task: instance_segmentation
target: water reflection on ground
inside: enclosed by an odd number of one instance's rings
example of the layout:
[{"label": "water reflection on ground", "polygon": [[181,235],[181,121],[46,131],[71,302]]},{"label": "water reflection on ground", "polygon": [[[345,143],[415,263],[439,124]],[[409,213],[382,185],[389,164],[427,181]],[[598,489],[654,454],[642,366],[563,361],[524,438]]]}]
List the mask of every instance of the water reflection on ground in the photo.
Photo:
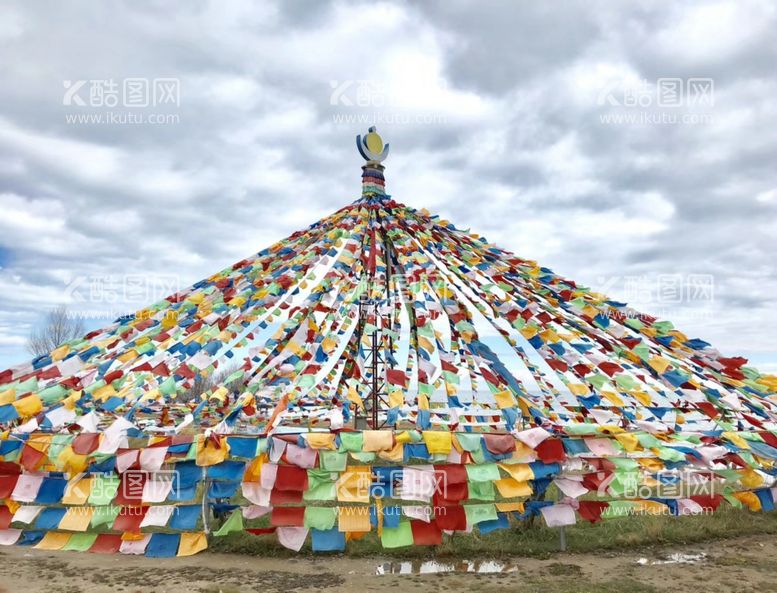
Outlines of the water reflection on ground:
[{"label": "water reflection on ground", "polygon": [[[404,561],[386,562],[376,567],[375,575],[406,575],[452,573],[472,573],[485,574],[518,572],[520,566],[516,563],[493,560],[460,560],[448,562],[436,560],[414,560]],[[695,564],[704,562],[707,558],[707,553],[673,553],[659,559],[638,558],[637,565],[686,564]]]},{"label": "water reflection on ground", "polygon": [[649,560],[646,558],[641,558],[636,562],[641,565],[683,564],[695,564],[703,562],[706,560],[707,554],[702,552],[703,553],[691,553],[693,554],[676,553],[670,554],[663,559],[653,560]]},{"label": "water reflection on ground", "polygon": [[448,573],[478,573],[483,574],[516,572],[519,566],[514,563],[508,563],[492,560],[480,560],[476,561],[460,560],[447,563],[435,560],[414,560],[399,562],[386,562],[376,567],[376,575],[402,575]]}]

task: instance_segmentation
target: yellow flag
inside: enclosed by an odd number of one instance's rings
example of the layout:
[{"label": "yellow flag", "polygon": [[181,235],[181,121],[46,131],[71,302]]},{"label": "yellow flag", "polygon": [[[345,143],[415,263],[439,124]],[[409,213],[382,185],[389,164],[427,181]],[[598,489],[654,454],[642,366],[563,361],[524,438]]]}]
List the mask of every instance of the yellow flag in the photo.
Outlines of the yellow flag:
[{"label": "yellow flag", "polygon": [[505,498],[513,498],[529,496],[533,493],[533,489],[528,481],[520,481],[510,477],[495,481],[494,483],[500,495]]},{"label": "yellow flag", "polygon": [[41,412],[43,408],[41,400],[35,393],[14,401],[12,404],[21,418],[26,419],[34,416]]},{"label": "yellow flag", "polygon": [[181,533],[177,556],[190,556],[204,550],[208,547],[206,535],[202,532],[194,533],[188,533]]},{"label": "yellow flag", "polygon": [[423,439],[430,454],[449,454],[452,449],[452,434],[448,431],[427,431],[422,432]]},{"label": "yellow flag", "polygon": [[498,464],[500,469],[508,473],[510,477],[519,482],[525,482],[534,478],[533,471],[528,463],[522,463],[518,464]]},{"label": "yellow flag", "polygon": [[85,505],[91,493],[92,479],[88,476],[77,476],[69,481],[62,499],[62,503],[66,505]]}]

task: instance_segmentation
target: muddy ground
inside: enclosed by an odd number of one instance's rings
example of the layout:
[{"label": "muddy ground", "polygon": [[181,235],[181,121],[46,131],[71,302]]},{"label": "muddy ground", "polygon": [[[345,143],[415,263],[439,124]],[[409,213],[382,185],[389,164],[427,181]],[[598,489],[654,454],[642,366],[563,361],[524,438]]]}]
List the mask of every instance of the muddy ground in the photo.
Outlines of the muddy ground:
[{"label": "muddy ground", "polygon": [[[330,556],[314,558],[272,558],[206,553],[186,558],[164,559],[66,552],[47,552],[21,547],[6,547],[0,550],[0,593],[91,593],[101,592],[150,593],[299,593],[329,589],[333,592],[400,591],[407,593],[427,591],[472,591],[481,593],[534,592],[650,593],[664,591],[738,593],[777,591],[777,539],[772,536],[754,536],[680,547],[674,546],[626,553],[576,554],[558,553],[547,559],[517,557],[503,564],[509,572],[482,574],[456,572],[445,574],[390,574],[392,570],[399,570],[399,561],[385,565],[386,575],[375,574],[378,567],[393,561],[389,558],[350,558],[346,556]],[[695,564],[672,563],[672,554],[680,552],[685,555],[698,554],[704,556]],[[496,566],[483,559],[473,565],[458,561],[458,570]],[[402,565],[404,570],[420,571],[420,561]],[[457,564],[456,560],[440,559],[442,564]]]}]

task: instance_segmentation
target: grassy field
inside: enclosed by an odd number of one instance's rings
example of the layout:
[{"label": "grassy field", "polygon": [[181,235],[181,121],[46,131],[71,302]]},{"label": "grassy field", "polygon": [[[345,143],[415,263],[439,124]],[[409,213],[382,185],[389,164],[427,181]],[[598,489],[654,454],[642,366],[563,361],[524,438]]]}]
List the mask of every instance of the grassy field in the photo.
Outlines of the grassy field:
[{"label": "grassy field", "polygon": [[[568,552],[616,551],[679,544],[687,544],[741,536],[777,533],[777,512],[757,513],[721,507],[715,514],[683,517],[637,515],[615,518],[593,525],[583,521],[565,529]],[[435,557],[466,558],[501,558],[515,556],[546,558],[559,550],[559,530],[545,527],[541,519],[530,525],[518,523],[512,528],[481,535],[476,533],[445,536],[442,546],[383,549],[374,530],[361,539],[347,543],[347,555],[354,557],[378,556],[404,559]],[[281,557],[298,555],[279,545],[274,536],[256,536],[246,533],[233,533],[224,537],[212,538],[209,550],[216,552]],[[300,553],[313,554],[307,543]]]}]

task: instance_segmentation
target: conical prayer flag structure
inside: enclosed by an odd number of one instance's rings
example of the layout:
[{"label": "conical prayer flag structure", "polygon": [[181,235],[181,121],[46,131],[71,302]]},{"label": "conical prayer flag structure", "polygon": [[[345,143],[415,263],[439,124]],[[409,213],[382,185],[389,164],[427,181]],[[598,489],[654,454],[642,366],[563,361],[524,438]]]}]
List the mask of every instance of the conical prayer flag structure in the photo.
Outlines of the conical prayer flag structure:
[{"label": "conical prayer flag structure", "polygon": [[[237,507],[246,520],[269,521],[269,525],[244,529],[256,534],[276,533],[281,544],[298,551],[310,531],[314,551],[341,550],[350,534],[377,529],[386,546],[438,544],[443,530],[466,530],[477,524],[482,534],[539,513],[551,527],[637,510],[685,514],[727,503],[755,510],[774,508],[772,486],[777,447],[777,377],[759,373],[740,357],[725,357],[707,343],[515,255],[430,213],[400,204],[386,193],[383,164],[390,150],[373,128],[356,142],[363,158],[361,196],[356,201],[280,242],[150,306],[23,365],[0,372],[0,543],[166,556],[203,550],[211,512],[232,514],[221,534],[244,528]],[[186,398],[187,389],[227,367],[236,369],[195,399]],[[552,481],[563,498],[544,501],[543,494]],[[73,536],[88,529],[102,531],[93,541]]]}]

